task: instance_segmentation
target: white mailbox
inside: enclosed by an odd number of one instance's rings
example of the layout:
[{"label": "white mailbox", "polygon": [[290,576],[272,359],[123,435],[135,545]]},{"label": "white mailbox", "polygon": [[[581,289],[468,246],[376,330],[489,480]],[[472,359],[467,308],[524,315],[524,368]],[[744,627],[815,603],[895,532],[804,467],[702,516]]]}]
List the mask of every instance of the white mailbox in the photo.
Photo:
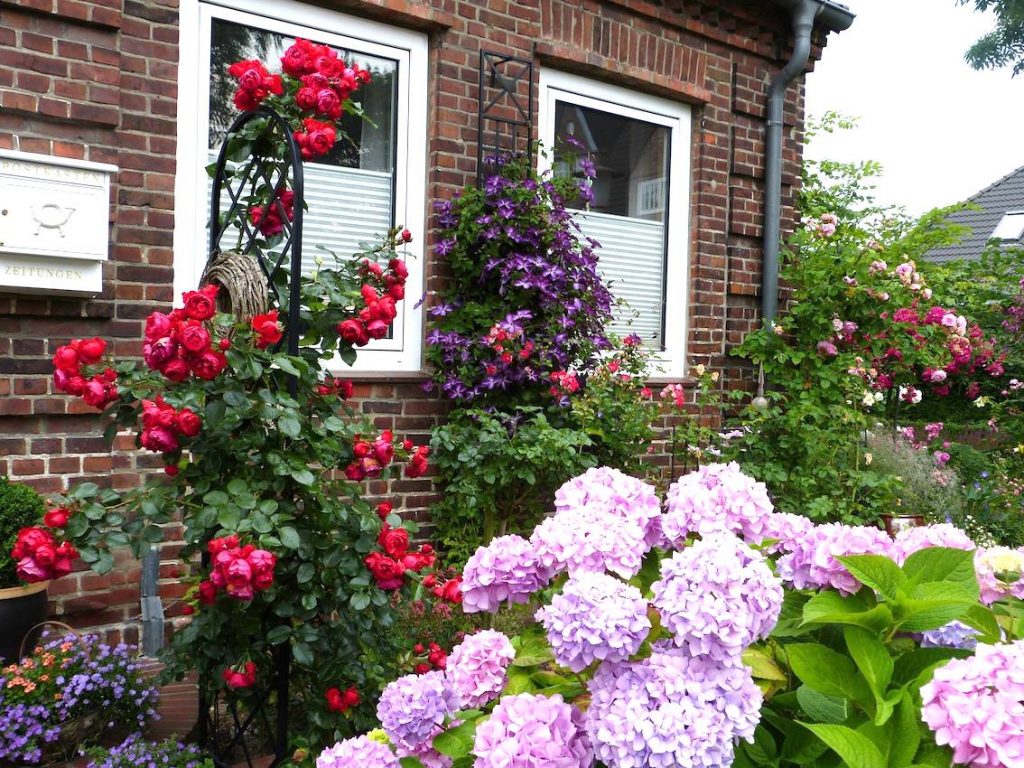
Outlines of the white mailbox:
[{"label": "white mailbox", "polygon": [[0,292],[76,295],[95,295],[102,291],[102,266],[108,255],[110,176],[117,171],[117,166],[0,149]]}]

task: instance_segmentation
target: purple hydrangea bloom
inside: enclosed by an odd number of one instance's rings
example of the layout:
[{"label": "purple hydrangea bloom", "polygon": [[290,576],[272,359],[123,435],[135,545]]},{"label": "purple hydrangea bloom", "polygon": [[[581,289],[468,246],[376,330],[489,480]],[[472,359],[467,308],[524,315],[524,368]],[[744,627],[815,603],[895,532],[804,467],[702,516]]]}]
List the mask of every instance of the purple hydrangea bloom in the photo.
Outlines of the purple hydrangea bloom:
[{"label": "purple hydrangea bloom", "polygon": [[974,657],[950,660],[935,670],[932,680],[921,688],[923,720],[934,733],[936,743],[953,748],[953,762],[964,765],[1007,768],[1024,765],[1024,640],[1005,645],[978,644]]},{"label": "purple hydrangea bloom", "polygon": [[660,580],[652,585],[653,605],[659,610],[663,625],[673,633],[675,644],[688,654],[726,662],[738,660],[744,648],[756,640],[767,636],[775,626],[781,610],[783,595],[782,586],[767,564],[764,557],[731,534],[722,533],[709,535],[662,563]]},{"label": "purple hydrangea bloom", "polygon": [[610,768],[666,768],[678,766],[731,766],[736,738],[751,740],[760,716],[762,696],[747,667],[741,663],[722,665],[701,657],[690,657],[659,643],[650,657],[641,661],[603,664],[588,685],[592,700],[587,713],[586,727],[597,759]]},{"label": "purple hydrangea bloom", "polygon": [[951,524],[943,523],[906,528],[897,533],[894,540],[893,551],[894,559],[901,564],[913,553],[926,548],[935,547],[943,547],[966,550],[975,550],[976,545],[967,533]]},{"label": "purple hydrangea bloom", "polygon": [[459,697],[463,708],[481,707],[502,692],[507,682],[506,669],[515,656],[515,651],[508,637],[496,630],[481,630],[467,637],[448,654],[445,673],[448,683]]},{"label": "purple hydrangea bloom", "polygon": [[549,696],[529,694],[520,694],[503,697],[495,707],[490,717],[477,728],[472,752],[476,757],[474,768],[588,768],[592,765],[593,754],[582,724],[583,717],[578,709],[564,701],[560,695]]},{"label": "purple hydrangea bloom", "polygon": [[457,711],[459,704],[458,697],[447,683],[443,671],[434,671],[421,675],[407,675],[394,680],[385,687],[378,704],[377,715],[385,732],[399,749],[414,750],[428,745],[429,740],[442,730],[445,720]]},{"label": "purple hydrangea bloom", "polygon": [[357,737],[338,742],[332,747],[325,748],[316,759],[316,768],[401,768],[398,758],[387,745],[381,743],[368,738],[365,734]]},{"label": "purple hydrangea bloom", "polygon": [[463,610],[467,613],[484,611],[495,613],[503,602],[526,603],[532,594],[547,584],[552,573],[539,562],[534,545],[517,535],[507,535],[493,539],[488,545],[480,547],[469,559],[464,569],[460,588],[463,594]]},{"label": "purple hydrangea bloom", "polygon": [[832,523],[815,526],[793,545],[790,552],[779,559],[777,566],[779,576],[798,589],[833,588],[846,595],[856,593],[862,586],[835,557],[856,554],[871,554],[891,556],[894,544],[885,532],[879,529],[865,526],[854,526]]},{"label": "purple hydrangea bloom", "polygon": [[647,483],[610,467],[593,468],[563,484],[555,493],[555,504],[556,514],[572,511],[581,507],[597,507],[628,520],[635,520],[644,528],[646,544],[653,546],[662,544],[663,540],[661,529],[661,503],[653,487]]},{"label": "purple hydrangea bloom", "polygon": [[625,660],[637,652],[652,627],[647,615],[648,604],[638,589],[606,574],[581,572],[571,576],[560,594],[553,597],[550,604],[537,612],[537,619],[543,623],[556,660],[574,672],[581,672],[596,660],[613,661]]},{"label": "purple hydrangea bloom", "polygon": [[972,650],[977,646],[978,631],[958,621],[953,621],[937,629],[923,632],[921,647],[945,647]]},{"label": "purple hydrangea bloom", "polygon": [[667,512],[661,524],[667,540],[678,546],[692,533],[705,534],[720,532],[731,532],[754,544],[760,543],[765,537],[766,518],[773,513],[773,506],[769,498],[765,485],[744,474],[735,462],[727,464],[710,464],[681,477],[670,487],[667,497]]},{"label": "purple hydrangea bloom", "polygon": [[792,551],[796,544],[814,528],[814,522],[804,516],[791,513],[774,512],[763,519],[763,540],[773,540],[772,544],[767,547],[767,551],[773,554]]},{"label": "purple hydrangea bloom", "polygon": [[626,518],[599,506],[584,506],[566,510],[546,519],[534,529],[530,542],[540,562],[554,572],[566,571],[573,573],[580,571],[602,572],[609,570],[629,579],[639,571],[644,554],[648,551],[645,529],[638,518]]}]

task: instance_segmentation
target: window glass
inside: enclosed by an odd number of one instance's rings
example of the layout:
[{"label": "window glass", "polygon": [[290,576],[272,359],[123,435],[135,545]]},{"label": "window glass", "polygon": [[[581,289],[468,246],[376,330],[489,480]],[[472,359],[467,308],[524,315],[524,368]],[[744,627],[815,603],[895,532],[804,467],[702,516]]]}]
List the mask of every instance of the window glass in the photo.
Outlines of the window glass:
[{"label": "window glass", "polygon": [[[317,246],[322,246],[344,259],[361,250],[360,243],[370,240],[394,226],[395,110],[398,65],[396,61],[335,47],[346,61],[354,61],[370,71],[373,79],[357,91],[354,98],[361,103],[366,115],[362,118],[346,113],[342,120],[343,137],[330,153],[304,164],[305,197],[308,208],[304,218],[303,271],[308,274],[315,270],[315,260],[325,255]],[[214,162],[228,127],[238,114],[232,102],[236,81],[226,72],[231,63],[244,59],[278,62],[282,54],[295,40],[290,36],[221,18],[213,18],[211,27],[208,162]]]},{"label": "window glass", "polygon": [[578,211],[577,218],[585,234],[600,242],[599,267],[615,297],[628,303],[618,308],[610,330],[620,335],[636,333],[650,346],[664,349],[665,262],[667,238],[667,214],[670,128],[566,101],[556,101],[554,124],[556,140],[555,170],[568,171],[566,152],[573,151],[590,161],[590,172],[596,172],[590,209]]}]

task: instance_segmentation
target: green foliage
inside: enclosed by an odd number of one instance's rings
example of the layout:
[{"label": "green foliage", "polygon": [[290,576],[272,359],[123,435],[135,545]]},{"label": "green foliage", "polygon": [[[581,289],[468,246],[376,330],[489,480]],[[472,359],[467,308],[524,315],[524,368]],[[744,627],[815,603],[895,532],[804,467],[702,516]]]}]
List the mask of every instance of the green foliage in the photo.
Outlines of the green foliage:
[{"label": "green foliage", "polygon": [[764,675],[760,666],[752,667],[767,693],[762,721],[753,745],[741,744],[737,765],[753,766],[842,765],[869,768],[902,768],[929,763],[937,757],[934,739],[921,720],[919,687],[929,680],[936,666],[968,652],[949,648],[921,648],[904,634],[937,629],[956,619],[978,630],[980,642],[999,642],[1001,629],[993,612],[980,606],[971,551],[932,547],[912,554],[902,567],[887,558],[871,554],[838,558],[864,586],[855,594],[846,596],[823,590],[804,601],[800,621],[780,623],[767,644],[767,651],[785,674]]},{"label": "green foliage", "polygon": [[[873,204],[871,181],[882,172],[876,163],[806,162],[799,206],[806,222],[789,240],[781,277],[792,293],[784,311],[771,326],[748,334],[736,352],[761,370],[768,383],[765,408],[747,407],[738,418],[751,431],[734,448],[744,469],[771,486],[778,508],[820,519],[870,522],[891,511],[899,480],[865,462],[864,434],[891,427],[914,413],[899,396],[900,386],[923,390],[922,371],[941,368],[949,363],[948,334],[936,324],[895,322],[896,309],[918,307],[922,314],[931,305],[927,266],[920,258],[934,247],[955,240],[962,232],[944,218],[948,211],[936,210],[915,221],[896,211],[883,209]],[[852,124],[831,113],[810,132],[846,129]],[[951,376],[949,382],[955,396],[968,382]]]},{"label": "green foliage", "polygon": [[648,361],[636,338],[620,343],[606,337],[604,328],[611,319],[612,297],[597,271],[596,243],[583,236],[567,205],[588,191],[589,178],[539,175],[523,160],[515,158],[477,187],[466,188],[454,200],[438,202],[439,254],[445,257],[453,278],[430,311],[434,318],[427,339],[426,359],[435,365],[433,385],[457,404],[449,423],[434,430],[432,448],[444,497],[431,511],[445,554],[460,562],[498,531],[518,531],[535,522],[549,506],[556,487],[595,463],[638,472],[658,407],[640,392]]},{"label": "green foliage", "polygon": [[434,430],[431,443],[437,474],[444,487],[444,499],[432,508],[432,518],[438,538],[451,562],[462,562],[482,543],[497,533],[531,527],[552,504],[554,491],[567,479],[596,464],[594,457],[586,452],[594,443],[583,430],[553,426],[542,409],[524,407],[515,412],[489,412],[477,409],[461,409],[454,412],[449,422]]},{"label": "green foliage", "polygon": [[980,12],[992,11],[997,19],[995,28],[978,39],[966,52],[965,59],[975,69],[993,69],[1011,66],[1013,77],[1024,71],[1024,2],[1020,0],[958,0],[960,5],[973,4],[976,10]]},{"label": "green foliage", "polygon": [[0,477],[0,588],[12,587],[19,584],[15,569],[16,564],[10,556],[20,529],[39,524],[45,511],[45,504],[41,496],[28,486],[13,483],[6,477]]}]

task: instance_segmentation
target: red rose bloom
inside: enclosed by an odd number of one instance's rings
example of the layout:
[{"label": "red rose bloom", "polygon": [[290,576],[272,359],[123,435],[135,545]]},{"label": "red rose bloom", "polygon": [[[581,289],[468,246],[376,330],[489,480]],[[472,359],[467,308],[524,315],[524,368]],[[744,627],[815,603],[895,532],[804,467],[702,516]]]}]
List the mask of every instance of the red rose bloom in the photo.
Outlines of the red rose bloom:
[{"label": "red rose bloom", "polygon": [[340,323],[338,327],[339,334],[344,341],[355,346],[363,346],[369,341],[369,337],[361,322],[354,319],[349,319]]},{"label": "red rose bloom", "polygon": [[78,374],[80,367],[79,356],[75,349],[68,345],[58,347],[53,357],[53,362],[55,370]]},{"label": "red rose bloom", "polygon": [[199,416],[188,408],[185,408],[177,413],[176,422],[177,429],[182,436],[187,437],[195,437],[201,430],[202,426],[202,422]]},{"label": "red rose bloom", "polygon": [[182,346],[190,352],[198,354],[210,348],[211,342],[211,338],[209,333],[206,328],[197,321],[193,321],[179,329],[178,338]]},{"label": "red rose bloom", "polygon": [[217,377],[224,369],[227,365],[227,360],[223,353],[211,350],[207,350],[197,359],[192,362],[191,369],[194,374],[198,377],[205,380],[211,380]]},{"label": "red rose bloom", "polygon": [[409,544],[409,533],[403,528],[391,528],[385,523],[378,538],[378,543],[390,557],[401,560],[408,550]]},{"label": "red rose bloom", "polygon": [[209,606],[215,602],[217,590],[215,585],[210,580],[203,580],[198,586],[198,598],[201,604]]},{"label": "red rose bloom", "polygon": [[386,518],[393,510],[393,505],[389,502],[381,502],[377,507],[377,514],[382,520]]},{"label": "red rose bloom", "polygon": [[91,339],[83,340],[78,347],[78,355],[81,362],[85,364],[92,364],[98,361],[102,356],[106,348],[106,342],[102,339],[96,337]]},{"label": "red rose bloom", "polygon": [[159,369],[162,374],[169,380],[175,382],[181,382],[187,379],[189,374],[189,366],[185,361],[179,358],[174,358],[161,365]]},{"label": "red rose bloom", "polygon": [[262,349],[279,342],[283,336],[283,330],[278,318],[278,310],[275,309],[270,312],[253,317],[251,321],[251,327],[258,336],[255,340],[255,344],[258,348]]},{"label": "red rose bloom", "polygon": [[[184,313],[190,320],[204,321],[213,317],[216,312],[216,297],[218,290],[218,286],[210,284],[202,287],[197,291],[191,291],[183,293]],[[154,319],[154,326],[160,325],[162,321]],[[150,323],[147,319],[147,338]],[[161,313],[155,313],[149,317],[152,318]]]},{"label": "red rose bloom", "polygon": [[49,509],[45,514],[43,522],[47,527],[51,528],[60,529],[65,527],[69,519],[70,513],[66,508],[60,507]]},{"label": "red rose bloom", "polygon": [[235,669],[227,668],[222,672],[222,677],[228,688],[237,689],[252,687],[256,681],[256,667],[254,662],[250,661],[246,661],[242,672]]},{"label": "red rose bloom", "polygon": [[162,427],[156,427],[151,429],[145,430],[141,433],[141,445],[149,450],[156,452],[167,453],[173,452],[179,448],[179,443],[176,435],[169,429]]},{"label": "red rose bloom", "polygon": [[[169,336],[172,326],[171,320],[166,314],[159,312],[153,312],[147,317],[145,328],[145,340],[150,341],[164,337]],[[184,293],[186,304],[187,307],[189,293]],[[205,318],[195,317],[193,319],[203,319]]]},{"label": "red rose bloom", "polygon": [[385,590],[393,590],[398,589],[404,584],[404,573],[405,569],[402,563],[379,552],[372,552],[363,560],[376,581],[379,588]]},{"label": "red rose bloom", "polygon": [[462,603],[462,593],[460,588],[461,582],[461,576],[458,576],[445,582],[439,589],[440,593],[437,596],[449,603],[458,604]]}]

